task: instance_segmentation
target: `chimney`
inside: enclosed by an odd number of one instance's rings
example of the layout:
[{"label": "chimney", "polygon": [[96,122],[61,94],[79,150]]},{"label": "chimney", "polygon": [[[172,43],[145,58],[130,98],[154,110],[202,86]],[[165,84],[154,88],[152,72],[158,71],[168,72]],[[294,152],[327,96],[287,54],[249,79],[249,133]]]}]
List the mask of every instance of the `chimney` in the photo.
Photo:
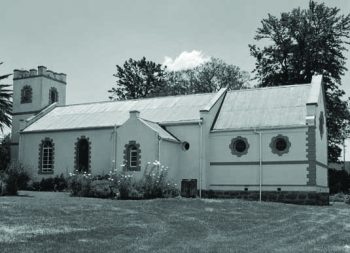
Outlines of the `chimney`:
[{"label": "chimney", "polygon": [[129,111],[130,117],[131,118],[139,118],[140,112],[136,110],[131,110],[133,111]]},{"label": "chimney", "polygon": [[45,75],[46,73],[47,68],[44,66],[38,66],[38,75]]}]

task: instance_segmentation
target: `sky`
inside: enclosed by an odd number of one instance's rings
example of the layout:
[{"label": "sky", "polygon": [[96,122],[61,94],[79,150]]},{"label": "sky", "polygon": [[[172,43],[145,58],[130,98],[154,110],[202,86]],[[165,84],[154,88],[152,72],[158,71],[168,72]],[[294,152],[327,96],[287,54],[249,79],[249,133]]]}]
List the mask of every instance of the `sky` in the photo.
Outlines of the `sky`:
[{"label": "sky", "polygon": [[[12,73],[14,69],[28,69],[43,65],[53,71],[67,73],[67,104],[108,100],[108,91],[115,83],[116,65],[121,65],[130,58],[139,59],[144,56],[149,60],[165,64],[174,69],[186,68],[204,62],[210,57],[217,57],[246,71],[250,72],[254,69],[255,59],[250,55],[248,45],[256,43],[253,38],[261,20],[271,14],[277,16],[282,12],[287,12],[297,7],[307,8],[309,0],[164,0],[18,0],[0,0],[0,62],[4,62],[0,67],[0,74]],[[350,13],[350,0],[327,0],[326,5],[339,7],[344,15]],[[343,88],[350,97],[350,75],[348,71],[343,79]],[[11,77],[4,82],[12,83]],[[350,59],[346,65],[350,70]],[[346,57],[350,58],[350,53],[346,52]]]}]

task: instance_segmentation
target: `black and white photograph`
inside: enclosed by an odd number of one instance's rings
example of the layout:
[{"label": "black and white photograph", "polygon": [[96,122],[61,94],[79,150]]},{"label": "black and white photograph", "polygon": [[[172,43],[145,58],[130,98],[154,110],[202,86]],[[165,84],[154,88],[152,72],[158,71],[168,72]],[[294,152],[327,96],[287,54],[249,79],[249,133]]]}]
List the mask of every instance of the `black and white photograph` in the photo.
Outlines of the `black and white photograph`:
[{"label": "black and white photograph", "polygon": [[7,253],[96,253],[122,252],[189,253],[213,252],[262,253],[282,252],[287,253],[350,253],[350,0],[60,0],[0,0],[0,253]]}]

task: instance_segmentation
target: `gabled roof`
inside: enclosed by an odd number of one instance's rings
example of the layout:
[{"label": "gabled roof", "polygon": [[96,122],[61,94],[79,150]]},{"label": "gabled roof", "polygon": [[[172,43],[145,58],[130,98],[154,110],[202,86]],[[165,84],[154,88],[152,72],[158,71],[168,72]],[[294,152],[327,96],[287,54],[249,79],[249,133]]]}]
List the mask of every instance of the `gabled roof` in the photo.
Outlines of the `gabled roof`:
[{"label": "gabled roof", "polygon": [[139,118],[138,118],[140,121],[157,133],[158,133],[159,137],[162,139],[170,141],[177,142],[179,143],[180,141],[174,136],[167,131],[158,124],[157,123],[146,120]]},{"label": "gabled roof", "polygon": [[252,89],[238,90],[227,92],[226,96],[217,119],[212,130],[247,129],[300,126],[306,126],[306,105],[308,101],[311,85],[309,84],[302,84],[300,85],[293,85]]},{"label": "gabled roof", "polygon": [[163,124],[175,122],[178,123],[200,120],[200,110],[206,107],[216,95],[216,93],[200,94],[162,97],[121,101],[113,101],[94,103],[81,104],[62,106],[58,106],[25,128],[22,132],[43,131],[50,131],[70,129],[93,128],[119,126],[123,124],[129,117],[129,111],[134,110],[140,111],[140,116],[144,119]]}]

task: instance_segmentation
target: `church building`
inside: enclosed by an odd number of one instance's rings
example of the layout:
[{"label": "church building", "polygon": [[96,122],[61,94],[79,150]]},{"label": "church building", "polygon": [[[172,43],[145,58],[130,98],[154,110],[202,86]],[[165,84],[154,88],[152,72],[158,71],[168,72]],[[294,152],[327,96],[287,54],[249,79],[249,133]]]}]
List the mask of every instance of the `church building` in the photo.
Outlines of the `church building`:
[{"label": "church building", "polygon": [[169,168],[168,177],[181,188],[181,182],[189,180],[196,182],[199,195],[203,197],[226,197],[263,200],[305,204],[328,204],[329,198],[327,159],[327,134],[322,76],[313,76],[311,83],[265,88],[259,88],[229,91],[222,89],[215,93],[159,97],[120,101],[113,101],[66,105],[66,75],[48,70],[42,65],[38,69],[24,70],[14,70],[13,87],[12,161],[17,161],[29,170],[34,181],[62,174],[66,176],[75,171],[90,173],[94,175],[105,175],[112,169],[122,169],[131,173],[137,178],[141,177],[147,163],[157,160]]}]

